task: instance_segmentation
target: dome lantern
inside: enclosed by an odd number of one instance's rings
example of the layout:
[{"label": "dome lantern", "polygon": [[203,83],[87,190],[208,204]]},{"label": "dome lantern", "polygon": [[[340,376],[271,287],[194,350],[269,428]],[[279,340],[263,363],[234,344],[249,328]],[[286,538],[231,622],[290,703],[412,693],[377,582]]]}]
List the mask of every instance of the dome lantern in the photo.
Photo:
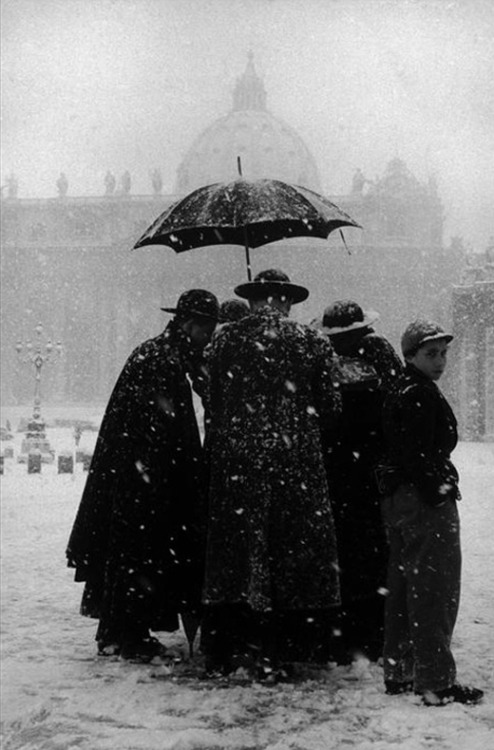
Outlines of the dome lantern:
[{"label": "dome lantern", "polygon": [[245,72],[237,81],[233,94],[233,111],[256,110],[266,110],[266,102],[267,96],[263,82],[259,77],[255,69],[253,58],[253,54],[250,50],[248,54],[248,60]]},{"label": "dome lantern", "polygon": [[267,110],[266,105],[267,94],[262,80],[255,70],[253,56],[250,51],[245,72],[238,78],[234,88],[232,108],[228,114],[216,120],[202,131],[192,144],[178,168],[175,190],[177,194],[185,194],[199,187],[217,182],[231,181],[238,177],[237,160],[241,158],[243,176],[248,179],[269,178],[300,185],[321,193],[321,187],[317,166],[305,143],[295,130]]}]

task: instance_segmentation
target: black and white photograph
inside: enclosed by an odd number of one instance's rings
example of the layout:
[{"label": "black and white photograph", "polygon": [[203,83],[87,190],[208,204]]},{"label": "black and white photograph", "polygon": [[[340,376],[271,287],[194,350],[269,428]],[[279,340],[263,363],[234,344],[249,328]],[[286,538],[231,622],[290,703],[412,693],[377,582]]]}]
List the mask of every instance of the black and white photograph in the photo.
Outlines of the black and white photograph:
[{"label": "black and white photograph", "polygon": [[0,3],[1,109],[1,399],[0,432],[1,614],[1,740],[4,750],[488,750],[494,747],[494,10],[489,0],[4,0]]}]

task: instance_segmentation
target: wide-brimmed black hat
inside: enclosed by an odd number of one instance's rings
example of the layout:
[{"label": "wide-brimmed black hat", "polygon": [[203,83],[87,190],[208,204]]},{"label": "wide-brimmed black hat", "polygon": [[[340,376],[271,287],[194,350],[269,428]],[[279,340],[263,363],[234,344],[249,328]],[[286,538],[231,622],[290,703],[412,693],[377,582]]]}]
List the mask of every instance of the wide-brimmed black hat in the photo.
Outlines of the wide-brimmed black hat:
[{"label": "wide-brimmed black hat", "polygon": [[192,289],[183,293],[179,298],[175,308],[167,307],[162,307],[161,310],[171,313],[182,320],[193,317],[199,317],[208,318],[218,322],[219,312],[219,302],[215,295],[206,290],[198,289]]},{"label": "wide-brimmed black hat", "polygon": [[364,311],[358,303],[350,300],[339,300],[325,308],[321,322],[319,326],[323,332],[329,335],[335,335],[371,326],[380,317],[378,312],[370,310]]},{"label": "wide-brimmed black hat", "polygon": [[308,298],[309,292],[305,287],[291,283],[287,274],[278,269],[268,269],[257,274],[253,281],[241,284],[234,289],[235,294],[246,299],[252,299],[263,298],[272,294],[290,299],[293,304],[300,303]]}]

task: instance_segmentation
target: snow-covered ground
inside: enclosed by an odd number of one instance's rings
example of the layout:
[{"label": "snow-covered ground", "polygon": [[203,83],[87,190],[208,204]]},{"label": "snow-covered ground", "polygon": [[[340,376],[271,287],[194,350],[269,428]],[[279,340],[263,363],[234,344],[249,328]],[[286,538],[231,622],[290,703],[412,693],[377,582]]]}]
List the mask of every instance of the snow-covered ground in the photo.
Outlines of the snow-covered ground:
[{"label": "snow-covered ground", "polygon": [[[415,696],[391,697],[384,695],[381,669],[362,660],[349,667],[337,667],[310,674],[305,682],[272,686],[203,681],[185,674],[194,666],[186,661],[172,668],[161,665],[136,665],[95,656],[95,622],[78,615],[81,585],[73,582],[73,572],[65,567],[64,550],[86,477],[79,463],[73,475],[58,475],[56,465],[43,465],[41,475],[28,475],[26,466],[7,458],[1,482],[2,590],[2,709],[4,750],[178,750],[201,749],[352,750],[492,750],[494,746],[494,545],[494,444],[461,443],[453,457],[460,470],[464,500],[461,504],[464,562],[462,603],[454,641],[460,679],[487,691],[483,703],[473,708],[454,704],[441,708],[425,708]],[[49,438],[57,451],[75,447],[70,429],[49,429]],[[160,637],[186,655],[186,639],[182,633]],[[94,445],[95,433],[84,433],[80,447]],[[15,434],[14,446],[17,452],[22,435]],[[6,410],[2,416],[2,425],[9,416]]]}]

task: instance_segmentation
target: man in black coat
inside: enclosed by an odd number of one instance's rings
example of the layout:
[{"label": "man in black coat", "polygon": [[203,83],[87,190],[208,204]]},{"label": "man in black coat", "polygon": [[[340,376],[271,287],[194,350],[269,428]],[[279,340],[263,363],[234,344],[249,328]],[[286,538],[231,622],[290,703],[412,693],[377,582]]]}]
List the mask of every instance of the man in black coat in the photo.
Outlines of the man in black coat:
[{"label": "man in black coat", "polygon": [[336,433],[323,431],[323,443],[328,480],[336,528],[342,598],[340,647],[333,655],[337,663],[349,663],[359,652],[376,662],[382,655],[384,628],[384,593],[388,556],[388,547],[381,512],[381,500],[374,472],[383,455],[382,406],[386,393],[402,372],[403,367],[397,354],[385,337],[375,332],[373,325],[379,316],[375,311],[363,311],[359,304],[351,300],[338,300],[324,310],[321,330],[328,336],[338,357],[338,374],[343,406]]},{"label": "man in black coat", "polygon": [[286,273],[270,268],[235,289],[237,295],[250,301],[251,314],[225,325],[214,337],[207,363],[210,369],[211,459],[210,506],[204,596],[206,612],[202,643],[210,668],[228,672],[243,665],[262,676],[268,659],[271,678],[273,665],[296,661],[327,662],[333,621],[332,614],[339,601],[336,546],[331,508],[321,449],[320,422],[332,424],[340,410],[340,397],[332,382],[334,363],[331,345],[321,334],[288,318],[291,306],[308,298],[308,290],[290,282]]},{"label": "man in black coat", "polygon": [[210,340],[218,318],[219,306],[216,297],[208,291],[194,289],[181,294],[176,308],[161,308],[175,315],[162,334],[141,344],[130,356],[115,386],[104,416],[83,495],[67,548],[68,566],[76,568],[75,581],[86,581],[80,613],[100,619],[96,637],[100,654],[119,653],[124,658],[145,661],[164,651],[161,645],[149,632],[178,629],[178,613],[195,609],[200,603],[205,536],[206,494],[202,449],[189,378],[198,383],[197,390],[201,390],[201,353]]},{"label": "man in black coat", "polygon": [[387,455],[386,466],[382,474],[383,514],[389,533],[390,549],[385,620],[384,671],[386,692],[394,694],[415,690],[426,705],[442,705],[449,702],[476,703],[482,698],[482,691],[456,684],[456,665],[451,650],[451,641],[460,600],[461,553],[457,502],[460,498],[457,472],[449,457],[457,443],[457,427],[453,411],[435,383],[441,376],[446,365],[448,345],[453,337],[434,322],[418,320],[408,326],[402,337],[402,349],[407,369],[385,400],[383,419]]}]

